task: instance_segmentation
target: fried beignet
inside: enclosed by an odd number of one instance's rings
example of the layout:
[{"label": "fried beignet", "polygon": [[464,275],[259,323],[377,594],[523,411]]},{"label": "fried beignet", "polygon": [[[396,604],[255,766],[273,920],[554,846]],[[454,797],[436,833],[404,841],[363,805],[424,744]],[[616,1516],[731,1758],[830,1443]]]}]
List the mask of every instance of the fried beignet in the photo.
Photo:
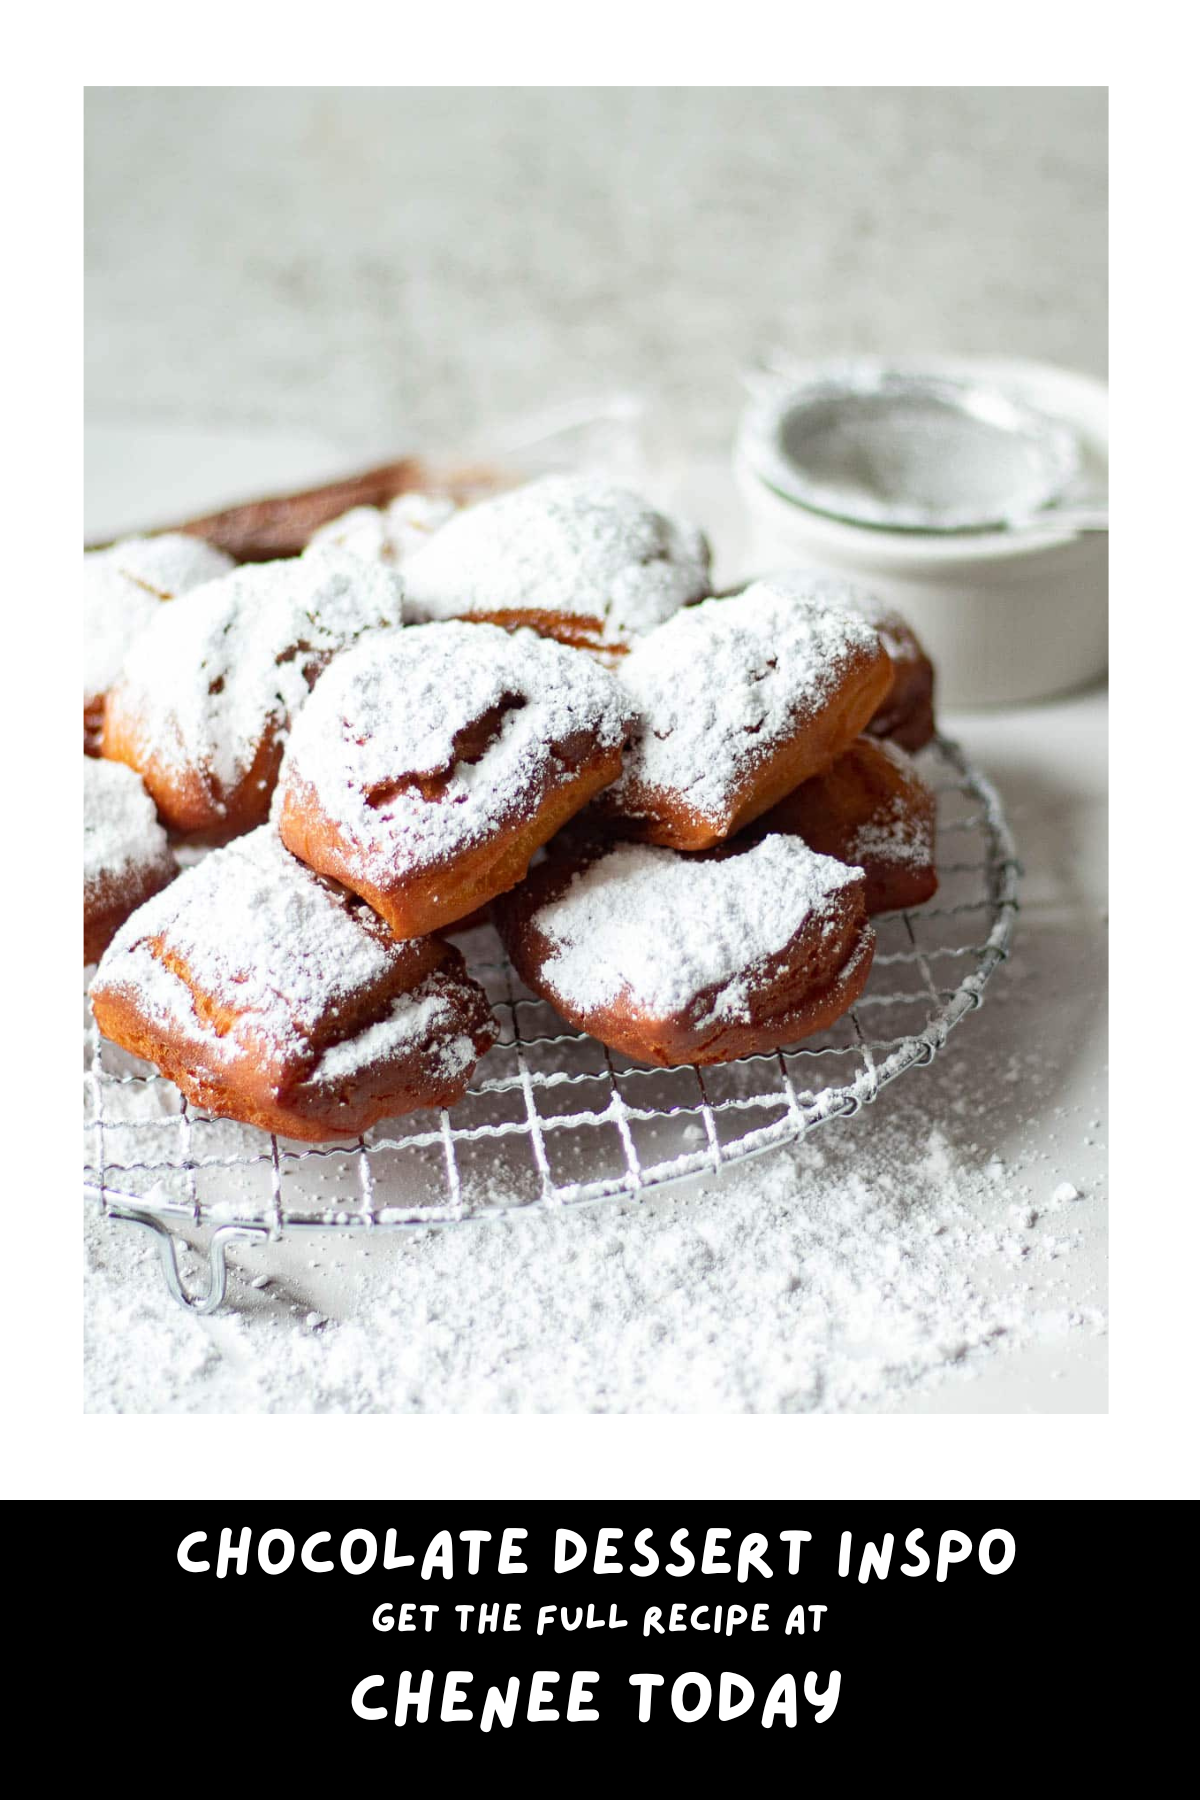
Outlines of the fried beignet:
[{"label": "fried beignet", "polygon": [[97,961],[121,925],[144,902],[176,878],[179,867],[138,774],[120,764],[84,758],[83,929],[84,965]]},{"label": "fried beignet", "polygon": [[295,860],[268,825],[207,857],[129,918],[104,955],[90,994],[102,1034],[133,1054],[152,1062],[202,1109],[291,1137],[314,1140],[357,1135],[381,1118],[428,1106],[449,1106],[462,1096],[478,1058],[495,1040],[496,1028],[485,999],[454,948],[434,939],[397,943],[369,907]]},{"label": "fried beignet", "polygon": [[575,1025],[634,1059],[661,1066],[721,1062],[791,1044],[832,1023],[853,1004],[868,979],[875,935],[865,917],[863,873],[810,851],[795,838],[772,836],[708,856],[686,856],[656,845],[620,844],[542,863],[519,889],[497,902],[493,912],[513,965],[525,983]]},{"label": "fried beignet", "polygon": [[665,516],[630,491],[587,476],[551,475],[462,510],[404,565],[412,619],[441,620],[460,618],[527,627],[567,644],[620,654],[634,640],[709,591],[709,549],[700,531]]},{"label": "fried beignet", "polygon": [[895,744],[861,737],[827,772],[805,782],[756,823],[756,831],[795,834],[814,850],[865,870],[867,910],[869,914],[921,905],[932,897],[938,886],[934,857],[936,800],[907,756]]},{"label": "fried beignet", "polygon": [[102,741],[103,755],[139,770],[165,824],[200,841],[222,842],[266,821],[288,729],[315,682],[332,659],[367,632],[401,622],[403,589],[393,571],[330,549],[285,561],[239,568],[161,610],[138,639],[108,697]]},{"label": "fried beignet", "polygon": [[631,710],[620,684],[591,658],[525,631],[509,633],[493,626],[446,622],[379,634],[342,658],[324,679],[295,726],[281,776],[277,818],[284,843],[311,867],[344,883],[372,904],[400,938],[416,937],[465,917],[522,878],[535,851],[617,774]]},{"label": "fried beignet", "polygon": [[754,584],[740,594],[686,608],[638,643],[618,666],[618,673],[639,713],[621,775],[595,802],[588,819],[614,834],[686,850],[704,850],[733,835],[811,775],[825,768],[858,736],[891,683],[891,665],[876,633],[853,613],[812,600],[804,577],[786,577]]},{"label": "fried beignet", "polygon": [[400,495],[386,506],[358,506],[323,525],[313,533],[309,549],[336,548],[346,550],[368,561],[398,566],[426,545],[434,534],[452,518],[457,510],[454,500],[445,495],[431,495],[413,492]]},{"label": "fried beignet", "polygon": [[198,536],[228,552],[236,563],[271,561],[298,555],[309,545],[317,529],[359,508],[385,508],[398,496],[415,492],[425,496],[446,496],[461,506],[505,484],[497,468],[476,464],[440,464],[412,456],[312,488],[252,500],[176,525],[174,531]]},{"label": "fried beignet", "polygon": [[84,753],[99,756],[105,697],[134,641],[157,613],[160,605],[232,569],[232,559],[199,539],[176,533],[155,537],[130,537],[103,550],[85,551],[83,639],[84,669]]}]

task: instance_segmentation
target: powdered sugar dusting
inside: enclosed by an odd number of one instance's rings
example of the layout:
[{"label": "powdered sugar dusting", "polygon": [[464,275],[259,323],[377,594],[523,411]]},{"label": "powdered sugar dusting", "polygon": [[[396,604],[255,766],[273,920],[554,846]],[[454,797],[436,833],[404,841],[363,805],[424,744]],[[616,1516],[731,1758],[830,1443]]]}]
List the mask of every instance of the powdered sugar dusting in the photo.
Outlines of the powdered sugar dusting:
[{"label": "powdered sugar dusting", "polygon": [[131,872],[170,859],[167,836],[157,819],[155,808],[137,773],[123,765],[84,757],[84,810],[83,873],[85,891],[103,881],[119,882]]},{"label": "powdered sugar dusting", "polygon": [[703,1019],[741,1021],[749,1018],[749,1001],[767,959],[781,952],[810,919],[862,878],[857,871],[810,850],[797,839],[772,834],[734,857],[704,862],[661,847],[631,844],[614,847],[574,878],[568,891],[536,912],[533,923],[554,947],[543,968],[546,979],[567,1005],[584,1010],[606,1006],[624,994],[648,1017],[669,1018],[693,1006],[700,995],[709,997]]},{"label": "powdered sugar dusting", "polygon": [[[1021,1353],[1075,1366],[1106,1330],[1102,1292],[1081,1296],[1079,1229],[1054,1263],[1043,1258],[1044,1225],[1006,1219],[1007,1195],[984,1175],[983,1158],[911,1106],[886,1099],[870,1121],[830,1125],[808,1142],[732,1169],[704,1191],[500,1221],[485,1227],[350,1240],[345,1235],[235,1252],[235,1313],[208,1319],[185,1314],[166,1294],[153,1248],[138,1234],[89,1215],[87,1227],[86,1407],[93,1412],[398,1413],[883,1413],[940,1403],[958,1412],[974,1409],[981,1379]],[[316,1299],[322,1330],[308,1323]]]},{"label": "powdered sugar dusting", "polygon": [[359,506],[318,528],[310,540],[308,549],[341,548],[368,561],[399,565],[428,543],[430,539],[457,511],[455,502],[448,497],[409,492],[398,496],[384,507]]},{"label": "powdered sugar dusting", "polygon": [[[619,684],[589,656],[524,631],[510,633],[493,626],[450,621],[378,635],[340,659],[322,680],[292,734],[281,777],[280,792],[305,783],[364,858],[364,872],[378,878],[448,860],[468,845],[484,841],[536,806],[561,770],[547,747],[587,731],[610,751],[623,741],[630,707]],[[462,731],[503,708],[492,742],[472,762],[461,759],[456,741]],[[440,793],[428,799],[412,777],[441,778]]]},{"label": "powdered sugar dusting", "polygon": [[267,729],[284,732],[307,698],[315,670],[368,630],[401,622],[403,588],[394,572],[340,551],[328,550],[294,559],[241,567],[191,593],[154,617],[132,649],[114,693],[125,717],[137,716],[142,740],[154,746],[157,757],[180,768],[200,767],[226,791],[248,772]]},{"label": "powdered sugar dusting", "polygon": [[448,523],[405,566],[413,616],[432,619],[533,610],[600,622],[604,642],[623,644],[665,620],[681,606],[704,596],[709,586],[709,549],[697,529],[666,517],[630,491],[585,477],[554,475],[469,507]]},{"label": "powdered sugar dusting", "polygon": [[[101,962],[97,983],[133,987],[146,1011],[165,1029],[184,1027],[193,1033],[201,1023],[193,1001],[192,986],[219,1007],[235,1011],[240,1018],[227,1037],[208,1031],[214,1054],[227,1058],[257,1043],[269,1057],[281,1060],[307,1053],[314,1032],[341,1006],[388,981],[406,962],[406,947],[394,942],[372,911],[311,872],[285,851],[272,827],[264,826],[205,858],[135,913],[118,933]],[[189,972],[188,984],[165,965],[164,955],[183,963]]]},{"label": "powdered sugar dusting", "polygon": [[623,772],[605,800],[636,814],[640,789],[677,796],[719,828],[727,817],[734,795],[755,769],[788,741],[834,697],[853,664],[876,646],[876,633],[859,616],[824,601],[818,583],[801,576],[756,582],[738,597],[710,600],[680,612],[632,649],[617,671],[638,707],[639,720]]},{"label": "powdered sugar dusting", "polygon": [[393,1001],[383,1020],[331,1046],[322,1055],[313,1073],[316,1082],[350,1080],[370,1067],[416,1045],[425,1044],[424,1059],[429,1072],[445,1078],[463,1073],[479,1058],[471,1037],[449,1030],[458,1016],[450,997],[439,991],[436,975]]},{"label": "powdered sugar dusting", "polygon": [[[934,803],[930,798],[928,813],[923,813],[907,802],[904,795],[897,794],[880,803],[872,817],[856,829],[848,852],[850,861],[869,860],[882,863],[905,864],[924,869],[932,863],[934,852]],[[914,763],[902,749],[889,741],[872,739],[871,743],[876,752],[885,756],[903,773],[907,782],[924,791],[925,786]]]},{"label": "powdered sugar dusting", "polygon": [[829,607],[841,609],[863,620],[878,633],[891,660],[895,663],[911,663],[920,660],[922,653],[910,627],[899,612],[891,608],[872,591],[842,577],[804,571],[802,578],[814,601]]},{"label": "powdered sugar dusting", "polygon": [[171,532],[157,537],[131,537],[100,551],[84,552],[84,699],[100,696],[111,686],[131,645],[157,613],[161,602],[185,593],[233,568],[232,559],[200,538]]}]

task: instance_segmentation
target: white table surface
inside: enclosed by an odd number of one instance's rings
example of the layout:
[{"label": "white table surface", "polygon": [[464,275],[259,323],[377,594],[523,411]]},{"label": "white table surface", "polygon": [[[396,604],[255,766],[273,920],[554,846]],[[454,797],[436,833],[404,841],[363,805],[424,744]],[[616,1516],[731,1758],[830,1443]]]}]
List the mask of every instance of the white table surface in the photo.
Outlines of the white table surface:
[{"label": "white table surface", "polygon": [[[977,1275],[990,1300],[1052,1323],[959,1370],[947,1368],[890,1397],[888,1411],[1101,1411],[1106,1405],[1105,1266],[1106,1120],[1106,693],[1094,691],[1029,708],[946,716],[941,726],[963,743],[1001,792],[1025,868],[1016,953],[992,983],[984,1010],[961,1026],[930,1071],[913,1071],[845,1130],[887,1131],[890,1106],[920,1100],[971,1177],[974,1202],[1002,1221],[1019,1213],[1029,1249],[1018,1262],[998,1257]],[[87,532],[109,534],[260,489],[322,478],[347,467],[347,451],[312,434],[152,428],[102,425],[88,432]],[[200,1411],[259,1408],[268,1402],[230,1379],[230,1360],[246,1362],[247,1341],[233,1340],[221,1321],[186,1320],[160,1290],[141,1236],[92,1220],[91,1316],[93,1333],[111,1331],[124,1283],[138,1296],[138,1356],[173,1358],[194,1339],[196,1349],[160,1407]],[[332,1260],[315,1254],[309,1242],[271,1246],[270,1268],[297,1295],[295,1331],[309,1318],[354,1320],[356,1245],[342,1245]],[[715,532],[724,573],[735,572],[739,561],[737,510],[722,463],[674,464],[664,485],[691,503]],[[643,1234],[650,1249],[689,1199],[678,1192],[655,1205],[586,1229]],[[88,1404],[136,1409],[140,1401],[107,1379]],[[406,1254],[402,1236],[371,1244],[373,1280],[388,1258]],[[302,1368],[289,1410],[332,1403],[306,1387]],[[96,1362],[113,1369],[112,1345],[94,1338]],[[599,1403],[583,1379],[573,1405],[582,1410]],[[1052,1197],[1064,1182],[1083,1197],[1068,1206]],[[269,1347],[251,1338],[249,1355],[271,1355]],[[773,1347],[760,1345],[766,1373]],[[521,1407],[520,1386],[505,1404]],[[278,1383],[269,1404],[281,1405]]]}]

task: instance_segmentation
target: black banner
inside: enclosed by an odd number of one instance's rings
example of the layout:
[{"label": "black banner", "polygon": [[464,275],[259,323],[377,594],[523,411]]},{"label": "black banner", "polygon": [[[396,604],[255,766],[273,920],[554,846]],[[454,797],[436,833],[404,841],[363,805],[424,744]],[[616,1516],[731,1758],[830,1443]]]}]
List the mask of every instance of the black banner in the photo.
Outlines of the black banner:
[{"label": "black banner", "polygon": [[[86,1576],[90,1618],[118,1622],[129,1681],[175,1688],[187,1671],[178,1705],[216,1708],[225,1749],[261,1755],[264,1717],[294,1727],[298,1745],[394,1767],[418,1742],[453,1754],[453,1767],[529,1768],[529,1757],[580,1758],[651,1745],[685,1761],[727,1752],[852,1769],[915,1738],[940,1745],[1039,1713],[1039,1732],[1077,1729],[1076,1704],[1094,1710],[1114,1616],[1097,1573],[1114,1520],[1104,1505],[923,1502],[540,1502],[254,1503],[232,1501],[89,1507],[89,1540],[103,1548]],[[48,1530],[71,1531],[74,1508],[45,1508],[37,1516]],[[113,1686],[96,1699],[111,1714]]]}]

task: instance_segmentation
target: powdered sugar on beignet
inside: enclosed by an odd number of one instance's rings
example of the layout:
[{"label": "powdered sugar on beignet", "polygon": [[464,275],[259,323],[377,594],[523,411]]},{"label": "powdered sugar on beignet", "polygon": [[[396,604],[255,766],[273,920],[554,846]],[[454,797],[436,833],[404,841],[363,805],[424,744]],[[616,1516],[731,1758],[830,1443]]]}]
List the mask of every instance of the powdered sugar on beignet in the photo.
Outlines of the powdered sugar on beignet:
[{"label": "powdered sugar on beignet", "polygon": [[533,851],[616,774],[629,719],[629,703],[616,680],[589,657],[527,632],[448,621],[378,635],[337,661],[301,715],[291,738],[281,776],[278,818],[282,838],[297,855],[367,898],[400,935],[418,935],[462,917],[521,878]]},{"label": "powdered sugar on beignet", "polygon": [[522,889],[497,904],[502,935],[521,978],[581,1028],[631,1055],[650,1062],[717,1061],[795,1041],[841,1014],[859,993],[869,970],[874,939],[864,917],[862,872],[808,850],[797,838],[773,837],[712,856],[687,856],[655,845],[621,844],[584,853],[579,861],[540,865]]},{"label": "powdered sugar on beignet", "polygon": [[101,963],[91,994],[100,1029],[130,1050],[157,1063],[201,1106],[294,1135],[316,1137],[361,1131],[372,1119],[416,1105],[447,1105],[460,1094],[479,1054],[494,1040],[495,1029],[481,992],[466,974],[458,951],[433,939],[399,944],[367,906],[289,856],[271,827],[264,827],[207,857],[134,915],[117,935]]},{"label": "powdered sugar on beignet", "polygon": [[755,831],[793,833],[815,850],[863,869],[866,879],[866,904],[869,914],[924,904],[936,892],[938,883],[934,858],[936,799],[907,754],[893,744],[867,735],[858,739],[828,770],[801,785],[755,824]]},{"label": "powdered sugar on beignet", "polygon": [[806,576],[815,594],[829,604],[853,612],[877,631],[893,665],[892,686],[866,727],[872,736],[893,740],[910,752],[921,749],[934,735],[935,727],[933,705],[934,667],[908,621],[894,608],[858,584],[834,575]]},{"label": "powdered sugar on beignet", "polygon": [[179,870],[152,803],[137,773],[121,765],[85,757],[84,770],[83,900],[84,908],[84,963],[95,962],[130,913],[174,878]]},{"label": "powdered sugar on beignet", "polygon": [[83,553],[83,622],[85,750],[94,754],[98,749],[104,696],[114,681],[132,644],[157,613],[160,605],[232,569],[232,559],[198,538],[174,532],[155,537],[130,537],[104,549]]},{"label": "powdered sugar on beignet", "polygon": [[890,665],[875,630],[847,609],[825,604],[816,585],[800,576],[756,583],[737,596],[709,600],[680,612],[633,648],[616,670],[638,709],[638,719],[621,775],[596,803],[596,816],[626,834],[684,849],[703,849],[728,837],[845,749],[863,728],[891,681]]},{"label": "powdered sugar on beignet", "polygon": [[166,822],[179,831],[228,837],[266,819],[284,738],[326,664],[365,633],[401,622],[403,586],[394,572],[341,551],[327,550],[300,558],[240,567],[161,611],[135,645],[108,697],[103,741],[103,754],[139,769]]},{"label": "powdered sugar on beignet", "polygon": [[402,563],[426,545],[434,534],[452,518],[458,509],[451,497],[410,492],[401,494],[384,507],[358,506],[318,528],[310,540],[309,549],[340,548],[367,560],[395,566]]},{"label": "powdered sugar on beignet", "polygon": [[586,476],[553,475],[467,508],[446,524],[405,566],[412,617],[430,620],[468,617],[506,624],[525,624],[568,643],[619,650],[709,590],[709,549],[702,532],[669,517],[629,490]]}]

